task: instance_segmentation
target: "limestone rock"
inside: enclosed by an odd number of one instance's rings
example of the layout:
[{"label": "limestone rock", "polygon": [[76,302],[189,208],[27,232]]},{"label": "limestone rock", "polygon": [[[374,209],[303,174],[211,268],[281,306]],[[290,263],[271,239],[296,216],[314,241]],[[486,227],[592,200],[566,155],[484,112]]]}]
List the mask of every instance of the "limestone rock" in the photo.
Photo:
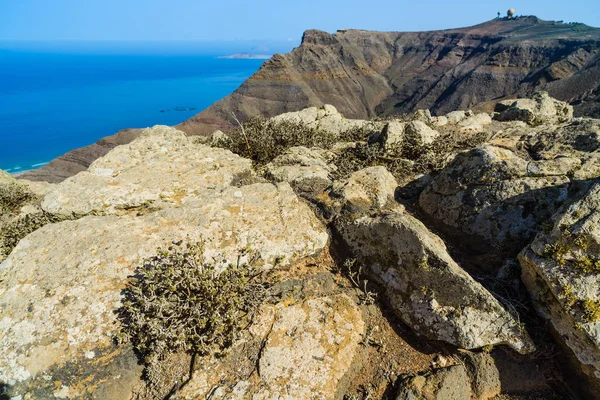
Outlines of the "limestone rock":
[{"label": "limestone rock", "polygon": [[523,121],[533,126],[545,124],[556,124],[570,121],[573,117],[573,107],[567,103],[555,99],[549,96],[547,92],[538,92],[530,99],[519,99],[515,101],[508,107],[506,102],[501,104],[498,110],[503,110],[495,117],[500,121],[512,121],[516,120]]},{"label": "limestone rock", "polygon": [[369,268],[373,275],[382,285],[393,309],[406,324],[419,334],[432,339],[445,341],[461,348],[472,349],[488,345],[505,344],[522,353],[531,352],[533,345],[526,332],[522,331],[518,323],[498,302],[494,297],[468,275],[449,255],[443,241],[431,232],[418,220],[399,209],[372,216],[364,216],[357,219],[338,220],[336,225],[343,238],[360,262]]},{"label": "limestone rock", "polygon": [[244,398],[261,399],[285,398],[296,399],[337,399],[340,380],[355,362],[354,356],[361,340],[365,325],[358,308],[348,296],[342,295],[312,298],[290,304],[286,301],[266,308],[261,317],[248,330],[263,343],[257,360],[258,372],[243,380],[229,382],[223,386],[222,381],[231,380],[231,367],[217,359],[211,358],[200,361],[201,368],[193,374],[192,380],[178,393],[180,399],[194,399],[205,398],[216,389],[221,389],[223,398],[240,399]]},{"label": "limestone rock", "polygon": [[406,127],[406,123],[398,121],[389,121],[384,127],[380,133],[376,133],[371,136],[369,140],[382,143],[386,151],[391,154],[398,154],[401,152],[401,148],[404,141]]},{"label": "limestone rock", "polygon": [[486,126],[492,124],[492,119],[489,114],[485,113],[480,113],[475,115],[474,115],[467,118],[458,122],[459,130],[465,132],[478,132],[482,130]]},{"label": "limestone rock", "polygon": [[112,338],[118,327],[115,323],[115,310],[120,306],[121,294],[128,277],[144,258],[155,254],[157,248],[179,240],[203,242],[205,259],[224,266],[251,257],[265,269],[278,265],[288,265],[296,259],[316,254],[324,248],[328,240],[327,232],[305,203],[300,202],[287,182],[276,185],[264,183],[240,187],[231,187],[221,192],[200,194],[193,202],[142,216],[89,216],[76,220],[47,225],[23,239],[0,268],[0,381],[7,383],[10,396],[30,394],[34,398],[52,397],[58,380],[69,398],[87,398],[92,391],[115,393],[119,387],[120,395],[106,398],[130,398],[129,390],[139,379],[140,369],[132,352],[122,347],[115,348]]},{"label": "limestone rock", "polygon": [[406,122],[405,132],[405,136],[408,141],[413,144],[418,145],[430,144],[439,136],[438,132],[432,129],[423,122],[421,121],[412,121],[407,123]]},{"label": "limestone rock", "polygon": [[[32,230],[37,228],[35,217],[40,213],[39,204],[40,193],[43,193],[43,189],[38,189],[34,190],[24,181],[18,181],[11,175],[0,169],[0,262],[4,260],[20,239]],[[45,185],[51,185],[46,182]]]},{"label": "limestone rock", "polygon": [[23,179],[20,179],[19,182],[24,185],[27,186],[30,191],[40,198],[43,198],[45,195],[56,187],[56,184],[50,183],[43,181],[31,181]]},{"label": "limestone rock", "polygon": [[353,173],[346,182],[336,184],[334,191],[340,198],[344,206],[354,211],[365,211],[371,208],[383,208],[387,206],[396,204],[393,196],[398,185],[393,175],[383,166],[375,166],[366,168]]},{"label": "limestone rock", "polygon": [[565,176],[572,173],[580,168],[581,164],[581,160],[577,158],[563,157],[551,160],[533,161],[528,164],[527,169],[529,175],[534,176]]},{"label": "limestone rock", "polygon": [[375,132],[369,138],[369,142],[379,142],[390,155],[398,155],[401,153],[403,146],[410,146],[417,147],[432,143],[440,134],[429,127],[426,123],[419,120],[404,122],[394,120],[386,123],[381,132]]},{"label": "limestone rock", "polygon": [[522,249],[523,242],[530,240],[537,233],[540,224],[548,220],[567,199],[570,180],[567,175],[555,175],[557,170],[556,161],[543,161],[536,164],[534,171],[528,170],[529,163],[510,150],[488,145],[458,154],[454,161],[445,168],[420,195],[419,204],[426,213],[447,226],[461,230],[465,233],[480,237],[491,245],[517,252]]},{"label": "limestone rock", "polygon": [[116,147],[105,156],[97,160],[85,171],[61,183],[46,195],[42,203],[42,208],[49,213],[58,215],[119,214],[128,210],[146,207],[163,208],[181,204],[208,191],[219,191],[228,186],[237,175],[251,172],[251,161],[240,157],[226,150],[200,145],[187,138],[184,133],[165,126],[157,126],[146,130],[130,144]]},{"label": "limestone rock", "polygon": [[340,134],[351,129],[359,128],[372,125],[377,126],[383,125],[380,123],[373,123],[369,121],[361,120],[346,119],[343,115],[339,113],[335,107],[331,105],[325,105],[321,108],[313,107],[306,108],[300,111],[284,113],[271,118],[275,121],[286,121],[303,124],[310,128],[316,129],[335,134]]},{"label": "limestone rock", "polygon": [[465,111],[453,111],[449,113],[445,115],[445,116],[450,124],[456,124],[460,122],[466,118],[467,117]]},{"label": "limestone rock", "polygon": [[228,135],[223,132],[220,130],[215,130],[217,131],[213,132],[210,138],[210,145],[214,147],[222,147],[228,144],[231,140]]},{"label": "limestone rock", "polygon": [[278,181],[286,181],[299,190],[303,192],[307,192],[316,193],[321,192],[332,184],[330,174],[338,169],[332,162],[336,156],[332,152],[318,148],[308,148],[301,146],[290,148],[287,152],[277,157],[270,163],[266,167],[269,174]]},{"label": "limestone rock", "polygon": [[519,256],[522,268],[522,278],[532,297],[539,312],[550,321],[564,343],[574,354],[579,362],[579,367],[589,378],[596,390],[600,389],[600,256],[600,184],[596,183],[582,198],[569,206],[565,211],[554,218],[552,230],[548,233],[540,232],[532,243]]}]

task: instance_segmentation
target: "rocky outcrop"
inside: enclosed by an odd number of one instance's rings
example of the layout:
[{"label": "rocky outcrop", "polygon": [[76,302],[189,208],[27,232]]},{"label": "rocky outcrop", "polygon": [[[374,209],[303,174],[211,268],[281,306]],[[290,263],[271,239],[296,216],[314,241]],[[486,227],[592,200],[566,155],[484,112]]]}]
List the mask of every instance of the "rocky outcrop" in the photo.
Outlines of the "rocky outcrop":
[{"label": "rocky outcrop", "polygon": [[581,369],[590,378],[590,392],[600,389],[600,257],[600,184],[596,183],[582,198],[572,204],[554,218],[552,228],[547,232],[540,232],[532,244],[525,249],[519,256],[522,268],[522,279],[535,301],[535,305],[542,316],[549,320],[558,334],[557,338],[565,344],[575,356]]},{"label": "rocky outcrop", "polygon": [[143,131],[138,139],[129,144],[117,147],[105,156],[92,163],[88,169],[61,183],[46,195],[42,203],[42,208],[49,213],[68,216],[75,215],[81,216],[91,214],[101,215],[116,214],[147,209],[161,209],[184,203],[192,198],[212,192],[218,192],[229,186],[236,176],[250,173],[251,162],[234,154],[229,151],[197,144],[182,132],[166,126],[157,126]]},{"label": "rocky outcrop", "polygon": [[273,117],[273,121],[280,122],[284,121],[302,124],[309,128],[340,135],[339,134],[348,130],[360,128],[371,125],[376,126],[380,124],[370,122],[363,120],[346,119],[333,105],[326,104],[319,108],[315,107],[311,107],[295,112],[284,113]]},{"label": "rocky outcrop", "polygon": [[[506,394],[551,394],[564,381],[554,362],[564,363],[563,355],[539,357],[533,349],[552,345],[533,316],[515,256],[521,250],[522,277],[541,315],[550,320],[559,343],[563,343],[594,391],[598,388],[598,322],[600,294],[596,292],[600,246],[598,236],[600,122],[577,118],[561,123],[530,124],[523,121],[492,121],[488,113],[456,112],[437,118],[425,109],[405,118],[374,123],[346,119],[331,106],[283,114],[280,125],[258,119],[247,125],[254,154],[237,132],[216,132],[209,138],[191,138],[176,129],[157,126],[93,162],[89,169],[56,185],[16,180],[0,171],[0,241],[12,238],[0,268],[0,395],[20,398],[244,398],[269,399],[276,397],[338,399],[346,397],[451,398],[489,399]],[[200,242],[189,251],[201,258],[186,265],[192,275],[208,270],[212,290],[226,268],[252,268],[257,273],[241,282],[254,304],[243,312],[243,323],[216,354],[219,341],[189,352],[171,349],[148,361],[138,339],[115,341],[138,315],[122,313],[133,308],[131,283],[144,277],[149,291],[147,313],[162,313],[175,294],[189,300],[196,297],[164,270],[156,282],[151,257],[171,257],[171,246]],[[162,324],[144,324],[138,335],[170,334]],[[216,308],[192,300],[179,309],[203,313]],[[546,115],[543,107],[532,107],[533,117]],[[310,40],[327,44],[327,34]],[[268,142],[264,132],[272,133],[277,143]],[[227,301],[239,301],[235,289]],[[535,344],[526,331],[533,326]],[[166,292],[157,296],[155,282]]]},{"label": "rocky outcrop", "polygon": [[119,145],[126,144],[138,137],[141,131],[140,129],[124,129],[113,135],[102,138],[95,143],[81,148],[74,149],[60,156],[41,168],[25,172],[18,178],[34,181],[43,181],[53,183],[61,182],[67,178],[87,169],[92,162],[99,158],[104,156],[112,149]]},{"label": "rocky outcrop", "polygon": [[419,206],[431,217],[449,227],[454,228],[470,235],[479,237],[492,246],[518,252],[522,247],[523,242],[530,240],[537,233],[540,224],[548,220],[567,199],[570,180],[568,175],[578,163],[569,159],[549,160],[530,162],[509,149],[486,145],[476,149],[458,154],[453,162],[444,169],[420,195]]},{"label": "rocky outcrop", "polygon": [[[244,170],[249,163],[227,151],[191,146],[182,134],[170,128],[158,127],[148,131],[131,145],[119,147],[95,163],[94,172],[112,170],[111,174],[85,172],[95,178],[98,204],[117,205],[119,200],[109,183],[115,177],[122,186],[135,189],[130,193],[160,193],[160,183],[154,180],[161,170],[152,171],[153,165],[160,165],[165,179],[180,179],[196,191],[183,202],[164,202],[159,210],[121,215],[89,216],[73,221],[47,224],[22,240],[0,267],[0,381],[7,385],[9,396],[86,398],[92,394],[102,398],[128,398],[141,378],[136,356],[128,346],[115,346],[112,338],[118,330],[115,313],[121,302],[121,291],[142,260],[156,253],[158,247],[165,248],[174,241],[200,241],[206,261],[224,267],[248,261],[264,270],[290,265],[298,259],[320,253],[328,242],[327,232],[306,204],[299,200],[287,183],[259,183],[240,187],[228,186],[236,168]],[[78,179],[58,185],[46,198],[67,198],[70,190],[76,191]],[[164,164],[171,156],[175,160],[187,160],[189,164]],[[231,168],[215,169],[215,165],[228,164]],[[63,210],[75,202],[64,202]],[[179,175],[176,166],[184,169]],[[82,183],[79,190],[87,188]]]},{"label": "rocky outcrop", "polygon": [[376,166],[363,169],[352,174],[346,181],[340,182],[338,181],[333,189],[333,195],[339,198],[341,206],[352,212],[365,212],[372,208],[377,209],[385,208],[386,206],[395,204],[394,194],[398,184],[392,174],[383,166]]},{"label": "rocky outcrop", "polygon": [[295,188],[301,192],[316,193],[322,192],[333,183],[330,175],[338,168],[332,163],[336,156],[332,152],[318,148],[314,148],[310,149],[303,146],[291,147],[286,153],[277,157],[270,163],[266,167],[269,175],[276,180],[288,182]]},{"label": "rocky outcrop", "polygon": [[375,216],[365,216],[354,220],[338,222],[337,227],[345,241],[357,256],[360,263],[364,263],[383,286],[393,309],[415,332],[432,339],[445,341],[461,348],[473,349],[496,344],[505,344],[524,354],[533,350],[533,345],[527,334],[494,297],[468,275],[449,255],[442,240],[430,231],[418,220],[398,208]]},{"label": "rocky outcrop", "polygon": [[419,120],[415,120],[409,122],[391,121],[386,124],[379,134],[377,131],[370,140],[380,142],[383,147],[391,154],[398,154],[403,146],[422,147],[420,146],[432,144],[439,135],[439,133],[429,127],[426,123]]},{"label": "rocky outcrop", "polygon": [[555,99],[549,96],[547,92],[538,92],[530,99],[507,100],[498,103],[495,110],[500,113],[495,118],[501,121],[523,121],[533,126],[547,124],[557,124],[570,121],[573,117],[573,107],[566,103]]}]

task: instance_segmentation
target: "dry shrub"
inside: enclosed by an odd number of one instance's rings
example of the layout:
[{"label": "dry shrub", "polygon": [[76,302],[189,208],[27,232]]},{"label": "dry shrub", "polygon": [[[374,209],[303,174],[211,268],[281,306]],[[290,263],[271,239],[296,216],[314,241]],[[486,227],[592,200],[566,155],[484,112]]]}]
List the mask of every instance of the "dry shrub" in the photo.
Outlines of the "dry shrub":
[{"label": "dry shrub", "polygon": [[183,352],[202,355],[221,351],[231,346],[241,329],[247,324],[258,307],[266,298],[269,284],[255,268],[247,265],[230,265],[222,271],[211,264],[204,262],[202,245],[177,243],[166,250],[158,249],[157,255],[146,260],[137,270],[124,291],[124,299],[119,314],[122,329],[116,340],[121,342],[130,340],[145,366],[145,377],[150,384],[160,381],[160,365],[170,354]]}]

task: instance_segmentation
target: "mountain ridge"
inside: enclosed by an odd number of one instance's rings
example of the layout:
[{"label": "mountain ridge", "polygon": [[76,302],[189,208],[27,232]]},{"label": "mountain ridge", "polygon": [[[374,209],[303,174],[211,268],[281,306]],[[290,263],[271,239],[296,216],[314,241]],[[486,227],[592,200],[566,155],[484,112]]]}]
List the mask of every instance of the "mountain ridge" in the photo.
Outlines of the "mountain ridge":
[{"label": "mountain ridge", "polygon": [[[276,55],[236,91],[177,127],[189,133],[200,134],[230,125],[232,111],[236,109],[243,119],[257,113],[270,116],[300,108],[332,104],[352,119],[408,113],[419,109],[430,109],[434,114],[469,108],[486,101],[529,95],[536,89],[543,89],[561,100],[585,101],[584,89],[576,89],[548,83],[571,77],[585,69],[591,61],[593,79],[597,86],[600,75],[598,51],[600,47],[600,29],[587,26],[544,21],[536,17],[523,17],[515,20],[499,19],[464,28],[419,32],[378,32],[359,30],[340,30],[333,34],[310,29],[304,33],[301,45],[285,55]],[[331,80],[330,85],[321,83],[326,77]],[[576,112],[585,107],[576,107]]]}]

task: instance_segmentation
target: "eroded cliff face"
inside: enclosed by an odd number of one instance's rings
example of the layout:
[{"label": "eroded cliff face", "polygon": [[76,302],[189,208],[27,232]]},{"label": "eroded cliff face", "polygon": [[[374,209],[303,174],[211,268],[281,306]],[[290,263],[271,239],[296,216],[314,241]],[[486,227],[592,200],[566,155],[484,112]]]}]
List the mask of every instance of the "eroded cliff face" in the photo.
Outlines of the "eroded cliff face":
[{"label": "eroded cliff face", "polygon": [[598,85],[600,78],[600,30],[583,26],[543,21],[534,16],[516,20],[496,20],[468,28],[426,32],[374,32],[354,30],[342,30],[333,34],[312,30],[305,32],[301,45],[288,54],[276,55],[235,92],[178,127],[189,133],[204,133],[230,124],[232,111],[242,119],[258,114],[270,117],[281,113],[331,103],[347,117],[362,119],[408,113],[418,109],[430,109],[435,115],[482,105],[491,100],[528,95],[536,89],[543,88],[556,98],[575,103],[577,112],[597,113]]}]

